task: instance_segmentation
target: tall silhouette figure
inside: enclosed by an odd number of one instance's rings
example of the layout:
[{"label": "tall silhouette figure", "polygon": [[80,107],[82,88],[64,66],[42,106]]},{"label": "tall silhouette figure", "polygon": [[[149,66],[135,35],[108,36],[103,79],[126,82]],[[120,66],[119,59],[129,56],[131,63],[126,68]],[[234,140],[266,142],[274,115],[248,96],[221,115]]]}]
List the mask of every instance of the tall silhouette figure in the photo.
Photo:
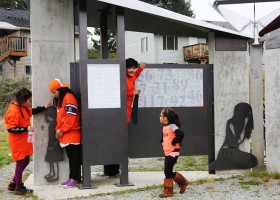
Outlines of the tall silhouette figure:
[{"label": "tall silhouette figure", "polygon": [[45,118],[46,122],[49,123],[48,129],[49,137],[47,151],[45,158],[45,161],[49,163],[50,169],[49,173],[43,177],[48,181],[46,182],[53,182],[59,180],[59,167],[58,162],[64,160],[63,151],[58,141],[55,136],[56,132],[55,130],[56,122],[56,110],[54,106],[50,106],[46,111]]},{"label": "tall silhouette figure", "polygon": [[214,162],[209,165],[209,170],[218,170],[241,169],[248,169],[254,167],[258,164],[256,157],[252,154],[247,152],[242,151],[239,149],[239,145],[244,142],[245,139],[249,139],[251,135],[252,131],[254,127],[252,107],[248,104],[243,102],[236,105],[234,109],[234,114],[232,118],[227,121],[226,130],[226,135],[225,140],[218,154],[217,158]]}]

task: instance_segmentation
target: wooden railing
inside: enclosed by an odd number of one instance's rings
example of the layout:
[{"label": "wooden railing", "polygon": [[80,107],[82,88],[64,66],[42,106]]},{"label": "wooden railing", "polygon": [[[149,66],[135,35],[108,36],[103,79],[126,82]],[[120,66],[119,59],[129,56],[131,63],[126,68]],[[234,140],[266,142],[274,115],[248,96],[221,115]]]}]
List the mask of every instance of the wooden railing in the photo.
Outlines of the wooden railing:
[{"label": "wooden railing", "polygon": [[10,56],[17,57],[22,57],[27,56],[27,37],[8,36],[6,37],[4,37],[0,38],[0,61],[1,61]]}]

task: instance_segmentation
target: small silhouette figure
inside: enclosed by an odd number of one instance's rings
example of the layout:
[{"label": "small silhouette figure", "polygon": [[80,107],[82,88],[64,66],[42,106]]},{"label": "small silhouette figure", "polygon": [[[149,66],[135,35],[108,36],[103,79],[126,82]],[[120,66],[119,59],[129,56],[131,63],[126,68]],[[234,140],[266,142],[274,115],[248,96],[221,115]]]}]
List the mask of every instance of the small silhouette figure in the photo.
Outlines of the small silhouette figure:
[{"label": "small silhouette figure", "polygon": [[243,102],[236,105],[234,109],[234,114],[232,118],[227,121],[226,131],[226,135],[225,140],[218,154],[217,158],[214,162],[209,165],[209,170],[219,170],[240,169],[247,169],[257,166],[258,162],[256,158],[253,154],[239,150],[239,145],[244,142],[245,139],[249,139],[253,130],[254,126],[252,109],[250,105]]},{"label": "small silhouette figure", "polygon": [[64,160],[63,151],[58,141],[55,136],[56,134],[55,128],[56,124],[56,109],[54,106],[50,106],[46,111],[45,118],[46,122],[50,123],[49,124],[48,128],[49,134],[49,138],[47,150],[47,153],[45,157],[45,161],[49,163],[50,167],[50,169],[49,174],[45,175],[44,177],[47,181],[48,182],[54,182],[58,180],[59,180],[59,169],[58,162]]}]

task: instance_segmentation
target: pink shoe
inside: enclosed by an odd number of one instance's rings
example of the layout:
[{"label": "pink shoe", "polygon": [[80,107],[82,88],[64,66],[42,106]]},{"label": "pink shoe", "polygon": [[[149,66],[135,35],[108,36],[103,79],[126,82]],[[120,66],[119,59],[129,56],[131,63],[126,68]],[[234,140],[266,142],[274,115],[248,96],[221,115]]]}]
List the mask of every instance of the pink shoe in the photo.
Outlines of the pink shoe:
[{"label": "pink shoe", "polygon": [[69,179],[71,180],[67,183],[68,184],[64,186],[69,187],[70,187],[70,188],[78,186],[78,181],[77,181],[73,179]]},{"label": "pink shoe", "polygon": [[68,180],[59,184],[58,186],[63,187],[64,187],[69,183],[71,179],[68,179]]}]

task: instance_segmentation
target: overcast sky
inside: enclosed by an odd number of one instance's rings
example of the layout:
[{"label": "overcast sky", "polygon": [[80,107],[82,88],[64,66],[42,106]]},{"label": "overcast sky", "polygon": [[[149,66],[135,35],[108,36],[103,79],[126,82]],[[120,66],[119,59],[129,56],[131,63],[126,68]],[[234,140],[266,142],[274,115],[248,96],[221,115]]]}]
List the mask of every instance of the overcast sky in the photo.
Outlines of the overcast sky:
[{"label": "overcast sky", "polygon": [[[222,21],[226,21],[207,3],[209,2],[213,4],[214,0],[191,0],[192,9],[193,9],[196,15],[196,19],[203,20]],[[254,18],[254,10],[253,3],[249,4],[240,4],[222,5],[225,7],[229,9],[253,20]],[[280,8],[280,1],[275,2],[257,3],[256,4],[256,20],[270,13],[271,12]]]}]

